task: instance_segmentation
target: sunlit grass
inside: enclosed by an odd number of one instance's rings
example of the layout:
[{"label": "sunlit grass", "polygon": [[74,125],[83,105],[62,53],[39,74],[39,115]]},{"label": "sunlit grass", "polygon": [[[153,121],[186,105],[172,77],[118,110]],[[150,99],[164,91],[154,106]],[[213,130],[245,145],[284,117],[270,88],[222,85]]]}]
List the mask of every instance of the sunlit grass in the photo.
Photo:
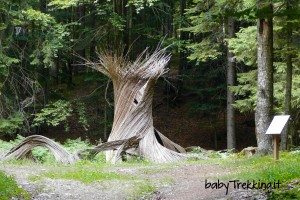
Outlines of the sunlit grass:
[{"label": "sunlit grass", "polygon": [[244,180],[259,180],[268,182],[272,182],[278,180],[282,182],[286,182],[290,181],[294,179],[300,178],[300,153],[295,154],[287,152],[281,152],[279,161],[274,161],[272,155],[262,156],[255,156],[248,158],[233,158],[229,160],[224,160],[222,165],[235,169],[238,173],[228,176],[228,178],[232,178]]},{"label": "sunlit grass", "polygon": [[239,180],[244,181],[248,180],[251,181],[253,180],[257,182],[272,183],[280,181],[280,187],[273,190],[271,194],[269,194],[268,199],[274,200],[281,199],[289,200],[296,199],[300,199],[300,183],[293,185],[293,189],[286,190],[287,186],[293,181],[298,182],[300,181],[300,152],[280,152],[280,157],[278,161],[274,161],[273,155],[260,156],[244,157],[237,157],[233,158],[222,161],[222,166],[228,168],[235,172],[230,175],[221,177],[226,180]]},{"label": "sunlit grass", "polygon": [[23,189],[19,188],[17,184],[13,178],[11,177],[6,176],[4,173],[0,172],[0,199],[3,200],[14,199],[12,198],[21,199],[30,199],[30,195],[26,193]]},{"label": "sunlit grass", "polygon": [[113,172],[106,172],[98,170],[94,170],[94,171],[86,169],[77,170],[79,169],[75,170],[58,171],[53,171],[44,173],[43,176],[46,177],[54,179],[60,178],[58,179],[66,179],[77,180],[83,183],[89,183],[97,181],[108,180],[131,180],[135,178],[136,177],[130,176],[129,176]]}]

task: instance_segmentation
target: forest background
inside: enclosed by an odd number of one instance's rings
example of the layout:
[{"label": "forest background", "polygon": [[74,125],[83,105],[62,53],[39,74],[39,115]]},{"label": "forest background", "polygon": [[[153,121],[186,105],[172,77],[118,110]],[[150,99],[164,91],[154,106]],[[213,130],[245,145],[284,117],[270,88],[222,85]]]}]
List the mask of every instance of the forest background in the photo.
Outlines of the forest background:
[{"label": "forest background", "polygon": [[299,145],[299,124],[300,79],[299,72],[300,52],[300,19],[299,2],[295,0],[192,0],[74,0],[0,0],[0,136],[4,139],[16,138],[17,133],[24,136],[40,134],[63,141],[67,138],[81,137],[94,143],[107,140],[113,120],[113,92],[111,82],[104,76],[84,66],[86,59],[97,63],[97,51],[103,49],[119,49],[123,46],[129,57],[133,59],[146,48],[153,50],[162,42],[162,46],[169,46],[169,51],[172,55],[168,73],[158,80],[153,105],[155,126],[172,140],[183,146],[199,146],[212,149],[234,148],[241,149],[249,145],[258,146],[263,152],[271,149],[271,137],[264,134],[274,114],[291,114],[290,127],[283,132],[281,139],[281,148],[284,149]]}]

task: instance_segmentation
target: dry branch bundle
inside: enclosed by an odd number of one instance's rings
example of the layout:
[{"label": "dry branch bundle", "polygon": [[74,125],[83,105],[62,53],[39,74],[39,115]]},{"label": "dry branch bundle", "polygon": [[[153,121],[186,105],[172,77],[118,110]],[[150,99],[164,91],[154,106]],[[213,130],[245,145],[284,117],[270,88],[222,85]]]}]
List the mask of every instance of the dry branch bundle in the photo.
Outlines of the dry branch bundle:
[{"label": "dry branch bundle", "polygon": [[2,160],[2,161],[7,160],[14,158],[16,159],[29,158],[31,157],[31,150],[35,147],[40,146],[48,148],[50,151],[54,156],[56,160],[57,161],[66,164],[70,164],[79,161],[79,157],[75,154],[70,153],[60,145],[52,140],[46,137],[39,135],[31,135],[33,136],[29,136],[22,140],[19,144],[14,147],[6,154]]},{"label": "dry branch bundle", "polygon": [[[154,90],[154,86],[158,78],[166,72],[165,67],[170,59],[170,54],[166,54],[166,48],[162,49],[156,49],[152,54],[148,53],[147,49],[138,56],[136,60],[131,61],[119,51],[106,51],[99,53],[99,63],[87,62],[87,65],[99,71],[110,78],[113,82],[114,94],[114,118],[112,130],[108,139],[109,142],[119,140],[124,140],[135,137],[140,139],[137,151],[143,157],[154,162],[170,162],[183,159],[187,157],[183,148],[170,140],[154,128],[153,124],[152,109],[152,102]],[[114,163],[119,157],[120,150],[107,151],[106,158]]]}]

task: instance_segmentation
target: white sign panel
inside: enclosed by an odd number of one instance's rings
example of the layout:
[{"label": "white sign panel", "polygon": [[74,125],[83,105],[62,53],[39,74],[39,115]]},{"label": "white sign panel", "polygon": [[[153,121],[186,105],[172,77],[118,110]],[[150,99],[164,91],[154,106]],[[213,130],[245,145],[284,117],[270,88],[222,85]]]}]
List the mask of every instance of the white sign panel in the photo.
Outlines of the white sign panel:
[{"label": "white sign panel", "polygon": [[290,116],[291,115],[277,115],[279,116],[275,116],[272,121],[266,133],[267,134],[281,134],[282,131]]}]

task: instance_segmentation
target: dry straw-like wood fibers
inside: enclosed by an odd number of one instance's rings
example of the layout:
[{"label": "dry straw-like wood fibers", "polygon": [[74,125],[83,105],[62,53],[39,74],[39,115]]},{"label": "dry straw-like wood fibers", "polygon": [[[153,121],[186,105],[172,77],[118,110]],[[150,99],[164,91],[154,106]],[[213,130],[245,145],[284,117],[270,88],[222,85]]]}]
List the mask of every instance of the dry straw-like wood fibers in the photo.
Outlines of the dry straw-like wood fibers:
[{"label": "dry straw-like wood fibers", "polygon": [[59,144],[48,138],[40,135],[31,135],[33,136],[29,136],[24,139],[17,145],[10,150],[5,156],[2,160],[8,160],[13,158],[17,159],[26,158],[30,158],[31,156],[31,150],[36,147],[39,146],[45,147],[49,149],[50,151],[54,156],[57,161],[66,164],[70,164],[79,161],[79,157],[75,154],[70,153]]},{"label": "dry straw-like wood fibers", "polygon": [[[149,54],[146,50],[139,55],[135,61],[130,61],[126,56],[122,56],[121,53],[109,51],[101,52],[99,55],[99,63],[88,63],[89,66],[101,72],[110,78],[113,82],[114,94],[114,118],[112,130],[107,141],[122,140],[137,136],[140,140],[137,150],[138,154],[151,161],[156,162],[169,162],[179,160],[186,158],[185,151],[182,147],[170,140],[154,128],[153,124],[152,109],[152,103],[154,88],[154,86],[158,78],[163,75],[166,71],[165,67],[170,59],[170,55],[165,53],[166,49],[157,50],[153,53]],[[113,150],[107,152],[106,156],[107,160],[112,160],[112,162],[116,162],[120,157],[117,152]]]}]

